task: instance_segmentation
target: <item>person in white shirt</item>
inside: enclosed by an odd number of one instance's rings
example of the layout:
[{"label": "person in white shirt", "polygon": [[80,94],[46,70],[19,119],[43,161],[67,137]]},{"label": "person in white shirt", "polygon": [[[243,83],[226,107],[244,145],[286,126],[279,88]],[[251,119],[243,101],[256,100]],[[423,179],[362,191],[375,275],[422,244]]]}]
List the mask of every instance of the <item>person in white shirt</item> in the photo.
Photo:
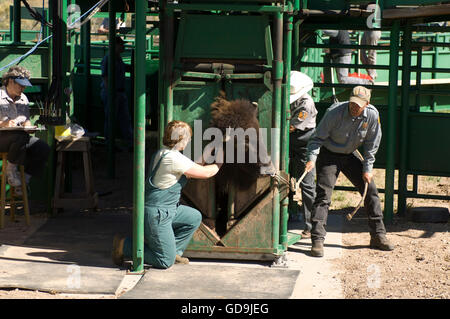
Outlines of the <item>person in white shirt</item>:
[{"label": "person in white shirt", "polygon": [[[154,154],[150,164],[150,173],[146,183],[145,200],[144,233],[144,262],[156,268],[166,269],[177,263],[187,264],[189,260],[182,255],[194,233],[200,225],[203,215],[197,210],[179,203],[182,189],[185,185],[188,178],[206,179],[212,177],[218,173],[221,164],[199,165],[181,153],[189,142],[193,132],[187,123],[180,121],[172,121],[166,127],[163,139],[164,147]],[[115,264],[122,265],[124,258],[132,256],[132,238],[126,238],[115,235],[113,242],[113,248],[112,257]]]},{"label": "person in white shirt", "polygon": [[12,66],[2,77],[2,86],[0,89],[0,128],[4,128],[0,133],[0,152],[8,152],[8,164],[6,168],[6,174],[8,182],[14,188],[17,195],[22,194],[21,183],[18,171],[18,165],[24,165],[26,180],[27,184],[32,176],[39,176],[43,173],[46,161],[50,152],[50,148],[47,143],[40,139],[29,134],[23,130],[8,130],[7,128],[31,126],[29,107],[29,102],[24,92],[25,87],[33,85],[29,82],[30,72],[26,69],[20,66]]}]

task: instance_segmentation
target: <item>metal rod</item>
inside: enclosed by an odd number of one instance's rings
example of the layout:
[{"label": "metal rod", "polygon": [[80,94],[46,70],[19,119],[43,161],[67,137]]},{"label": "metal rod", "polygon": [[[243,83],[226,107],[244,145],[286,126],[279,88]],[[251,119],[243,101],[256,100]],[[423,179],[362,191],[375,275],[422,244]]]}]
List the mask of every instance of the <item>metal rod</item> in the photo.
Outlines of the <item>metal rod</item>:
[{"label": "metal rod", "polygon": [[167,9],[165,22],[166,26],[166,38],[165,45],[166,49],[164,58],[166,59],[165,81],[167,85],[165,95],[166,93],[166,121],[167,123],[173,120],[173,67],[173,63],[174,55],[173,57],[174,35],[173,31],[174,27],[174,18],[173,11]]},{"label": "metal rod", "polygon": [[17,43],[21,42],[21,1],[19,0],[14,0],[13,5],[13,20],[14,18],[13,25],[13,43]]},{"label": "metal rod", "polygon": [[385,187],[386,191],[385,198],[384,218],[386,222],[391,222],[393,217],[394,178],[395,170],[396,131],[397,95],[398,70],[399,54],[399,36],[400,22],[396,20],[393,24],[390,37],[391,46],[389,64],[390,65],[389,72],[389,78],[390,88],[388,94],[388,105],[389,105],[387,121],[387,139],[386,164]]},{"label": "metal rod", "polygon": [[390,46],[386,45],[372,45],[350,44],[334,44],[322,43],[324,44],[318,43],[301,43],[300,47],[307,48],[340,48],[345,49],[343,48],[350,49],[360,49],[381,50],[386,50],[386,51],[390,49]]},{"label": "metal rod", "polygon": [[[280,170],[283,170],[287,173],[289,173],[289,137],[290,105],[290,80],[292,44],[293,22],[293,14],[284,14],[288,17],[285,20],[284,56],[285,66],[284,72],[285,76],[284,92],[281,110],[281,129],[282,137],[280,145],[281,149],[281,165]],[[289,213],[288,209],[289,203],[289,198],[285,197],[282,201],[281,210],[281,230],[280,241],[282,246],[286,249],[288,240],[287,236]],[[287,4],[291,12],[293,8],[292,1],[288,1]]]},{"label": "metal rod", "polygon": [[[280,142],[281,134],[279,134],[281,119],[282,86],[283,70],[283,58],[282,54],[283,46],[283,15],[280,13],[276,13],[274,19],[274,57],[272,75],[273,88],[272,107],[272,126],[276,135],[271,137],[273,141],[271,150],[273,163],[276,170],[280,171]],[[273,186],[273,196],[272,200],[273,206],[273,225],[272,223],[273,248],[278,249],[280,238],[280,202],[279,185],[276,181]],[[272,183],[275,181],[272,178]]]},{"label": "metal rod", "polygon": [[[399,190],[397,211],[400,216],[404,213],[406,206],[407,178],[406,165],[408,159],[407,155],[408,149],[408,120],[410,107],[409,103],[410,87],[409,85],[403,85],[401,93],[401,102],[400,137],[400,144],[399,165],[398,190]],[[411,68],[411,44],[412,34],[410,25],[408,22],[403,33],[403,52],[402,63],[403,67],[402,78],[402,83],[410,83],[411,77],[410,66]]]},{"label": "metal rod", "polygon": [[[158,147],[161,147],[163,138],[163,134],[165,126],[166,121],[165,116],[165,108],[166,102],[164,93],[166,84],[164,80],[164,75],[166,71],[166,64],[164,59],[162,59],[159,64],[158,81],[159,85],[158,86],[159,119],[158,126],[159,137],[158,140]],[[159,54],[162,58],[166,53],[166,49],[164,44],[166,40],[166,27],[164,22],[166,18],[166,7],[167,1],[159,0],[159,10],[160,32],[159,30],[160,37],[159,50],[160,50]]]},{"label": "metal rod", "polygon": [[[299,62],[300,66],[324,67],[347,68],[351,68],[354,67],[354,64],[334,63],[330,63],[310,62]],[[390,65],[377,65],[359,64],[359,67],[362,68],[382,69],[386,69],[386,70],[390,68]],[[397,68],[401,69],[401,66]],[[449,71],[450,73],[450,68]]]},{"label": "metal rod", "polygon": [[439,42],[435,41],[437,42],[413,42],[412,41],[411,46],[415,48],[420,47],[428,46],[437,47],[450,47],[450,43],[444,42]]},{"label": "metal rod", "polygon": [[201,11],[236,11],[259,12],[274,13],[278,12],[282,12],[288,9],[283,5],[276,6],[268,5],[246,5],[234,4],[230,5],[224,4],[207,4],[203,3],[199,4],[175,3],[168,3],[166,8],[172,11],[176,9],[186,11],[190,10]]},{"label": "metal rod", "polygon": [[146,72],[144,67],[146,62],[146,55],[145,51],[146,41],[146,21],[147,1],[142,1],[140,10],[136,10],[136,31],[135,52],[136,54],[134,68],[134,94],[135,98],[134,105],[134,170],[133,183],[134,181],[133,193],[133,272],[142,272],[144,263],[144,225],[145,183],[145,132],[146,96]]},{"label": "metal rod", "polygon": [[298,16],[302,18],[303,17],[318,16],[338,16],[359,17],[357,16],[366,17],[373,13],[371,12],[373,11],[369,11],[356,8],[351,8],[347,10],[325,10],[327,11],[321,10],[301,9]]},{"label": "metal rod", "polygon": [[415,111],[419,111],[420,109],[420,93],[422,72],[420,71],[422,67],[422,48],[419,48],[419,50],[417,50],[417,60],[416,64],[419,70],[416,74],[416,99],[416,104]]},{"label": "metal rod", "polygon": [[108,115],[107,122],[109,123],[108,128],[108,132],[105,132],[105,135],[108,134],[107,147],[107,168],[109,178],[115,178],[115,136],[116,92],[116,52],[116,43],[115,39],[116,35],[116,15],[114,2],[110,0],[108,4],[109,8],[109,31],[108,38],[109,42],[108,51],[108,62],[107,91]]},{"label": "metal rod", "polygon": [[421,71],[421,72],[426,73],[450,73],[450,68],[438,68],[434,67],[428,68],[422,68],[419,70],[419,68],[417,67],[410,67],[411,71]]},{"label": "metal rod", "polygon": [[417,194],[418,190],[418,176],[417,174],[413,174],[413,193]]},{"label": "metal rod", "polygon": [[[203,63],[187,62],[183,62],[181,66],[181,70],[185,71],[206,72],[215,72],[216,70],[220,70],[232,72],[249,73],[263,73],[269,69],[269,67],[262,65],[251,65],[241,64],[219,63]],[[180,68],[180,66],[176,66],[175,68]]]},{"label": "metal rod", "polygon": [[[330,87],[343,88],[352,88],[356,85],[352,84],[336,83],[325,83],[315,82],[314,85],[314,87],[320,88],[322,87],[326,88]],[[391,87],[387,85],[363,85],[367,88],[373,89],[388,89]]]}]

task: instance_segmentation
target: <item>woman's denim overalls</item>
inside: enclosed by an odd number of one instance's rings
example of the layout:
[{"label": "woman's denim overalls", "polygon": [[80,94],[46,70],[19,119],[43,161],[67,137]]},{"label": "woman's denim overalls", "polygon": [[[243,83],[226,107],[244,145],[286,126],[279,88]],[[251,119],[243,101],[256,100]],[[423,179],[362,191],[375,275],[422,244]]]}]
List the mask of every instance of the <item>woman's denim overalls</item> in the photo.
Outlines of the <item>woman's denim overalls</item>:
[{"label": "woman's denim overalls", "polygon": [[[182,189],[188,180],[184,174],[177,183],[166,189],[161,189],[157,187],[152,183],[152,179],[159,167],[162,160],[169,152],[167,152],[162,155],[154,169],[151,172],[146,185],[145,202],[144,227],[144,262],[151,265],[156,268],[168,268],[174,264],[176,255],[182,255],[194,233],[201,223],[202,217],[201,213],[197,210],[193,208],[179,204]],[[132,238],[126,238],[124,244],[123,252],[125,257],[132,257]],[[152,167],[155,159],[154,155],[149,166]]]}]

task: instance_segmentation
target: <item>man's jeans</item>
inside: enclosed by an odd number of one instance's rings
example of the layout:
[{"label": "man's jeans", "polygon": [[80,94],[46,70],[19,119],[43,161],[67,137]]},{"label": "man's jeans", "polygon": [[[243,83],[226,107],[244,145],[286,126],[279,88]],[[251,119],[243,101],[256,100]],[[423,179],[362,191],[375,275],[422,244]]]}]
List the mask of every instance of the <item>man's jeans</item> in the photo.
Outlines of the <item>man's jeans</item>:
[{"label": "man's jeans", "polygon": [[[365,31],[361,40],[361,44],[364,45],[377,45],[381,37],[381,31]],[[365,64],[375,65],[376,64],[377,56],[377,50],[368,50],[362,49],[360,58],[362,63]],[[368,74],[375,80],[377,76],[377,73],[375,69],[367,69]]]},{"label": "man's jeans", "polygon": [[[115,119],[118,123],[121,133],[123,139],[127,140],[130,146],[133,145],[133,132],[130,113],[128,107],[128,100],[125,92],[116,92],[116,119]],[[104,123],[104,130],[105,138],[108,139],[109,129],[109,123],[108,119],[109,109],[108,98],[108,94],[107,90],[101,89],[101,97],[104,107],[105,120]]]},{"label": "man's jeans", "polygon": [[25,132],[17,131],[4,131],[0,133],[0,152],[8,152],[8,162],[19,165],[24,165],[25,172],[30,175],[40,177],[44,171],[45,167],[50,151],[48,144],[36,137],[32,136]]},{"label": "man's jeans", "polygon": [[[363,195],[365,183],[362,177],[362,163],[357,157],[352,154],[342,154],[334,153],[322,147],[316,162],[317,170],[317,185],[316,190],[317,194],[315,199],[312,220],[312,226],[311,237],[313,241],[325,239],[326,233],[325,226],[327,222],[328,212],[332,194],[335,184],[340,172],[342,172],[357,189],[360,194]],[[383,216],[376,186],[373,180],[368,186],[367,194],[365,198],[364,205],[368,215],[368,222],[371,236],[378,234],[385,234],[386,232],[383,220]]]}]

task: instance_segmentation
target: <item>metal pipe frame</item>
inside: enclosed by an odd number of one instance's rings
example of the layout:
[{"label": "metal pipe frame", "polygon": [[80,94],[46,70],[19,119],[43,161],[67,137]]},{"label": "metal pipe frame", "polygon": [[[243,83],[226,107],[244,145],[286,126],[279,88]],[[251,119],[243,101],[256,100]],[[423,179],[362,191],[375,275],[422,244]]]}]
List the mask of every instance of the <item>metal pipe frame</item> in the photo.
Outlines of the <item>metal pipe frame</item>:
[{"label": "metal pipe frame", "polygon": [[384,220],[388,223],[392,222],[393,216],[394,179],[395,169],[396,132],[396,125],[397,121],[396,117],[397,103],[398,65],[399,59],[399,44],[400,22],[396,20],[393,24],[390,37],[391,47],[390,51],[389,74],[389,80],[390,86],[388,94],[388,106],[389,104],[387,122],[387,145],[385,185],[386,192],[385,195]]},{"label": "metal pipe frame", "polygon": [[14,0],[13,5],[13,38],[12,36],[13,43],[20,43],[21,41],[21,1],[19,0]]},{"label": "metal pipe frame", "polygon": [[[272,126],[277,132],[276,128],[281,129],[281,115],[282,93],[283,65],[283,14],[277,12],[274,16],[274,57],[272,75],[273,90],[272,103]],[[280,241],[280,195],[278,182],[272,179],[271,184],[272,182],[273,195],[272,199],[273,207],[273,219],[272,230],[273,248],[278,250]],[[275,168],[278,172],[281,166],[280,163],[280,140],[281,136],[272,136],[273,141],[271,150]]]},{"label": "metal pipe frame", "polygon": [[[355,67],[355,64],[334,63],[330,63],[310,62],[300,62],[299,65],[307,67],[307,66],[318,67],[325,67],[344,68],[348,68]],[[390,65],[374,65],[362,64],[358,64],[359,69],[360,68],[366,68],[381,69],[386,70],[390,69]],[[402,67],[398,65],[398,69],[402,69]]]},{"label": "metal pipe frame", "polygon": [[272,6],[270,5],[246,5],[234,4],[230,5],[224,4],[198,4],[176,3],[168,3],[167,8],[172,10],[179,9],[185,11],[238,11],[242,11],[262,13],[272,13],[283,12],[287,10],[287,6],[283,5]]},{"label": "metal pipe frame", "polygon": [[108,2],[109,16],[109,29],[108,38],[109,42],[108,49],[108,80],[107,95],[109,112],[107,120],[109,124],[108,128],[107,155],[107,171],[110,178],[115,178],[115,150],[116,106],[116,57],[115,58],[116,43],[115,39],[116,33],[116,13],[113,0]]},{"label": "metal pipe frame", "polygon": [[[401,107],[400,132],[400,146],[399,167],[398,188],[399,192],[398,199],[397,213],[400,215],[404,214],[406,207],[407,177],[406,168],[407,170],[408,132],[408,124],[410,105],[409,106],[410,85],[402,85],[401,98],[402,103]],[[410,83],[411,75],[410,69],[411,65],[411,46],[412,32],[409,24],[407,24],[403,33],[403,52],[402,63],[403,67],[402,76],[402,83]]]},{"label": "metal pipe frame", "polygon": [[[291,57],[292,49],[293,19],[292,13],[286,13],[285,12],[286,20],[285,18],[284,43],[284,58],[285,62],[284,66],[285,80],[283,95],[284,99],[282,104],[281,113],[281,129],[282,135],[280,147],[281,147],[281,165],[280,170],[284,170],[288,175],[289,171],[289,130],[291,114],[290,113],[290,76],[292,56]],[[287,227],[289,216],[288,208],[289,202],[289,196],[283,198],[281,204],[281,216],[280,243],[284,249],[287,249],[288,241],[287,233],[288,229]],[[288,1],[287,4],[290,12],[292,12],[293,6],[292,1]]]},{"label": "metal pipe frame", "polygon": [[349,44],[332,44],[322,43],[324,44],[318,43],[303,43],[302,42],[301,47],[306,48],[339,48],[356,49],[360,49],[381,50],[386,50],[386,51],[390,49],[390,46],[370,45]]},{"label": "metal pipe frame", "polygon": [[136,10],[136,19],[135,23],[136,33],[135,50],[136,54],[134,68],[134,73],[135,77],[134,84],[134,95],[135,99],[134,104],[134,160],[133,194],[133,273],[142,273],[144,270],[144,219],[145,189],[145,132],[146,96],[146,70],[141,66],[146,64],[146,22],[147,0],[142,0],[140,4],[140,10]]}]

